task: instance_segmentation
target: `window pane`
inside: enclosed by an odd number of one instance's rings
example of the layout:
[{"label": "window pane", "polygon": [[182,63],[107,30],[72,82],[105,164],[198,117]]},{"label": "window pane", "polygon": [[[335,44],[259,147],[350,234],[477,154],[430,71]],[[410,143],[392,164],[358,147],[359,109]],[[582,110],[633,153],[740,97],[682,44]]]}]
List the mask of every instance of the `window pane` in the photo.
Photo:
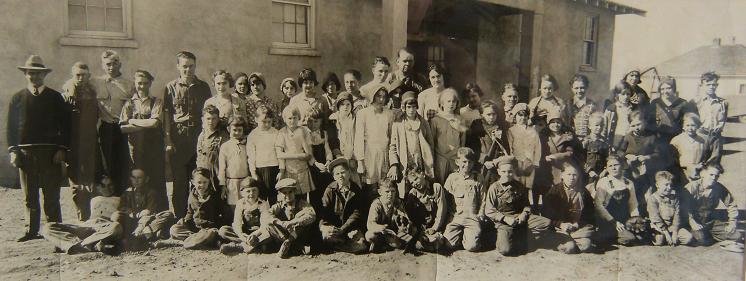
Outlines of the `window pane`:
[{"label": "window pane", "polygon": [[306,14],[307,8],[303,6],[296,6],[296,23],[306,23]]},{"label": "window pane", "polygon": [[84,0],[68,0],[68,5],[84,5]]},{"label": "window pane", "polygon": [[590,16],[588,19],[587,17],[585,22],[584,39],[586,40],[591,40],[592,38],[592,19]]},{"label": "window pane", "polygon": [[295,43],[295,26],[292,24],[284,24],[284,34],[283,41],[289,43]]},{"label": "window pane", "polygon": [[105,24],[105,9],[97,7],[88,7],[87,12],[87,30],[92,31],[103,31]]},{"label": "window pane", "polygon": [[123,22],[123,18],[122,9],[107,9],[106,18],[106,31],[111,31],[122,32],[123,30],[124,23]]},{"label": "window pane", "polygon": [[92,6],[99,7],[104,7],[105,5],[105,4],[104,0],[86,0],[86,5],[90,7]]},{"label": "window pane", "polygon": [[109,8],[121,8],[122,6],[122,0],[106,0],[106,7]]},{"label": "window pane", "polygon": [[284,42],[283,37],[283,24],[281,23],[273,23],[272,26],[272,41],[275,42]]},{"label": "window pane", "polygon": [[85,30],[85,8],[82,6],[72,6],[68,6],[69,26],[71,30]]},{"label": "window pane", "polygon": [[297,37],[296,43],[307,43],[307,34],[306,25],[302,25],[298,24],[300,25],[296,25],[296,33]]},{"label": "window pane", "polygon": [[295,21],[295,11],[294,6],[285,4],[283,9],[284,13],[284,22],[289,23],[294,23]]},{"label": "window pane", "polygon": [[582,63],[586,65],[592,65],[593,63],[593,43],[589,42],[584,42],[583,45],[583,61]]},{"label": "window pane", "polygon": [[275,23],[281,23],[283,20],[283,4],[276,3],[272,3],[272,22]]}]

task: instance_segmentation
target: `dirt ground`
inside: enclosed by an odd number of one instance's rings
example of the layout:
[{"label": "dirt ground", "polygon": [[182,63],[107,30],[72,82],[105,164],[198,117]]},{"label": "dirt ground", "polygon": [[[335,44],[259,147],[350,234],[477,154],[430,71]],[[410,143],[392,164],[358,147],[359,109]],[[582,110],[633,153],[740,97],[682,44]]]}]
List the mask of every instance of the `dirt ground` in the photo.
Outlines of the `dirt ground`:
[{"label": "dirt ground", "polygon": [[[53,246],[44,240],[35,240],[19,244],[14,240],[22,233],[24,222],[23,196],[20,190],[0,187],[0,280],[262,280],[345,280],[533,280],[743,280],[743,255],[723,251],[715,247],[660,247],[644,246],[613,249],[600,253],[568,256],[549,249],[539,249],[522,256],[501,258],[493,251],[478,253],[457,252],[448,257],[428,254],[417,257],[396,252],[360,255],[338,253],[326,255],[294,257],[283,261],[274,254],[225,256],[216,251],[190,251],[179,248],[158,249],[142,252],[127,253],[112,257],[96,253],[69,255],[52,253]],[[746,170],[743,165],[746,155],[746,123],[729,123],[726,129],[726,155],[723,160],[726,171],[721,180],[734,194],[741,209],[746,205]],[[63,221],[75,221],[69,188],[63,188]]]}]

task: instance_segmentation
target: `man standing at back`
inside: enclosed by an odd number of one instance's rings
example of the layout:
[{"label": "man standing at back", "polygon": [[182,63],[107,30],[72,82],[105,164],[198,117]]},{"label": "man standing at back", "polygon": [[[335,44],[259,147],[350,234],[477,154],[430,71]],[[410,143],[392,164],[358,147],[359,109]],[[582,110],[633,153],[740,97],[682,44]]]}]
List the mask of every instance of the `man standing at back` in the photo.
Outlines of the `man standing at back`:
[{"label": "man standing at back", "polygon": [[195,162],[197,139],[201,130],[201,114],[205,101],[212,96],[209,85],[195,76],[196,66],[196,57],[192,52],[182,51],[176,54],[179,77],[167,84],[163,98],[164,122],[164,128],[167,157],[171,169],[170,178],[167,172],[167,189],[169,200],[172,210],[177,218],[183,217],[186,211],[189,186],[190,171],[195,167]]},{"label": "man standing at back", "polygon": [[414,72],[415,60],[413,52],[407,48],[401,48],[397,54],[397,69],[389,75],[388,83],[387,87],[390,91],[400,87],[402,94],[408,91],[412,91],[419,94],[423,90],[428,87],[424,86],[425,78]]},{"label": "man standing at back", "polygon": [[99,142],[105,163],[103,172],[110,177],[115,187],[114,194],[119,195],[128,187],[128,175],[130,163],[129,150],[127,136],[121,132],[119,121],[122,109],[126,101],[132,98],[134,85],[132,81],[124,78],[121,72],[121,62],[119,54],[112,50],[105,50],[101,56],[102,68],[106,74],[92,79],[92,84],[97,95],[100,124],[98,130]]},{"label": "man standing at back", "polygon": [[34,239],[40,239],[39,233],[41,212],[39,198],[39,189],[43,192],[44,211],[47,222],[61,222],[61,215],[59,199],[62,176],[62,165],[65,160],[65,152],[69,146],[70,113],[62,95],[54,90],[44,86],[44,79],[51,70],[45,66],[39,56],[31,55],[23,66],[17,66],[25,75],[27,86],[13,95],[9,104],[7,120],[7,141],[11,165],[19,169],[19,175],[21,187],[25,195],[26,217],[27,228],[25,233],[16,241],[23,242]]}]

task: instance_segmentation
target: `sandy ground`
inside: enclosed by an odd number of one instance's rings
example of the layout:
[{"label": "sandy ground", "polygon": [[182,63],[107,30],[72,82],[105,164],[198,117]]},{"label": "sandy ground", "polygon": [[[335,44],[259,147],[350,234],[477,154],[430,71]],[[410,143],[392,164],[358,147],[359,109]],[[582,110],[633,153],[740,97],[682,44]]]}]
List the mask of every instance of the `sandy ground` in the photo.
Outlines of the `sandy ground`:
[{"label": "sandy ground", "polygon": [[[116,257],[105,256],[99,253],[89,253],[70,256],[52,253],[53,246],[42,239],[16,244],[15,239],[23,232],[23,197],[20,189],[0,188],[0,280],[266,280],[345,280],[556,280],[743,280],[743,255],[723,251],[715,247],[694,248],[688,247],[658,247],[646,246],[612,249],[602,253],[567,256],[550,249],[538,249],[519,257],[500,257],[493,251],[478,253],[457,252],[449,257],[427,254],[417,257],[396,252],[380,254],[354,255],[339,253],[315,256],[304,256],[283,260],[274,255],[249,255],[225,256],[216,251],[190,251],[178,248],[159,249],[142,252],[125,253]],[[726,129],[726,154],[722,162],[727,169],[721,180],[731,190],[742,208],[746,205],[746,169],[743,164],[746,155],[746,123],[729,123]],[[75,221],[69,188],[63,188],[63,221]]]}]

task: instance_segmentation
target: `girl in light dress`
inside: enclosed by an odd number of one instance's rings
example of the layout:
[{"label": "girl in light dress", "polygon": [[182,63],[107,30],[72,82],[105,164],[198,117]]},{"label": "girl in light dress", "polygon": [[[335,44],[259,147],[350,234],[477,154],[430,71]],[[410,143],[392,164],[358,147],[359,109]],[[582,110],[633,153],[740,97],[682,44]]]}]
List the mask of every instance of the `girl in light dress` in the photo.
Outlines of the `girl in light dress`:
[{"label": "girl in light dress", "polygon": [[534,208],[538,208],[539,200],[539,193],[533,190],[536,171],[541,160],[541,144],[539,136],[534,125],[529,125],[529,114],[528,105],[524,103],[518,103],[513,107],[512,111],[514,118],[513,125],[508,131],[508,144],[518,163],[516,170],[516,179],[530,189],[530,199]]},{"label": "girl in light dress", "polygon": [[[390,135],[391,137],[391,126],[396,116],[393,111],[385,107],[389,100],[388,92],[385,87],[381,86],[374,93],[372,97],[372,103],[367,107],[357,112],[355,130],[355,136],[354,155],[357,162],[357,170],[366,185],[372,185],[376,184],[385,177],[389,167],[388,154]],[[374,190],[369,187],[368,191]]]},{"label": "girl in light dress", "polygon": [[440,112],[430,120],[431,129],[434,137],[432,146],[435,152],[434,171],[436,182],[443,184],[448,176],[458,168],[455,163],[457,150],[465,145],[466,134],[467,128],[465,122],[461,116],[457,114],[459,100],[458,93],[453,89],[449,88],[440,93]]},{"label": "girl in light dress", "polygon": [[307,194],[316,189],[313,182],[310,171],[309,166],[316,164],[310,142],[311,138],[310,134],[310,130],[299,125],[300,121],[300,113],[297,108],[290,106],[284,109],[282,115],[286,126],[279,130],[276,141],[275,148],[280,169],[280,179],[287,178],[295,179],[298,183],[297,194]]}]

